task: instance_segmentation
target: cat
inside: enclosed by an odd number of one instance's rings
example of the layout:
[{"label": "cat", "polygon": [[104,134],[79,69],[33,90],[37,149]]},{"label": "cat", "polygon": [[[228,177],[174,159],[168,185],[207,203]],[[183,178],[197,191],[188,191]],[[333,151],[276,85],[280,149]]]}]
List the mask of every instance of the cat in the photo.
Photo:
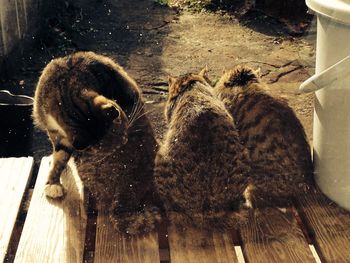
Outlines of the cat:
[{"label": "cat", "polygon": [[240,139],[248,150],[252,169],[249,185],[245,191],[246,203],[247,207],[259,207],[271,205],[283,206],[290,204],[293,196],[304,193],[313,183],[313,167],[309,145],[302,125],[292,109],[285,100],[271,96],[264,91],[264,85],[260,80],[257,72],[244,65],[239,65],[225,72],[215,85],[214,92],[219,99],[223,101],[226,107],[231,114],[239,132]]},{"label": "cat", "polygon": [[225,108],[222,102],[213,95],[212,88],[206,81],[206,68],[198,74],[188,73],[177,78],[169,77],[169,93],[165,108],[165,116],[168,126],[167,130],[156,157],[155,166],[155,180],[158,193],[164,204],[165,211],[172,222],[179,227],[193,226],[207,229],[216,228],[221,230],[237,226],[241,220],[237,211],[243,197],[243,192],[247,186],[247,181],[249,169],[246,151],[239,141],[238,133],[233,123],[232,118]]},{"label": "cat", "polygon": [[153,176],[154,160],[158,146],[150,123],[143,108],[144,104],[141,92],[135,81],[126,73],[124,69],[110,58],[90,52],[78,52],[68,56],[52,60],[44,69],[38,83],[35,93],[33,113],[34,121],[38,127],[47,132],[53,146],[53,159],[45,191],[46,195],[50,198],[64,198],[64,189],[60,182],[60,176],[71,156],[74,156],[79,174],[87,190],[94,196],[101,211],[108,213],[113,224],[118,230],[132,234],[149,231],[154,228],[154,223],[160,219],[157,209],[153,204],[154,188]]}]

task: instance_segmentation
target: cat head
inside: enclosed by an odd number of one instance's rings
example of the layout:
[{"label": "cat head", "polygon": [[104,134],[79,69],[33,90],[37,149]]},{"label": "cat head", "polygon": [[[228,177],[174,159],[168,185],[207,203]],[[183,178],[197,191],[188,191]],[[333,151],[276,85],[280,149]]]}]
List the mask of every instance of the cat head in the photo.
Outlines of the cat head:
[{"label": "cat head", "polygon": [[100,139],[99,146],[100,146],[108,144],[113,146],[113,148],[120,148],[128,142],[128,133],[129,121],[124,111],[120,108],[119,109],[119,115],[115,118],[113,120],[105,135],[103,137],[101,141]]},{"label": "cat head", "polygon": [[216,93],[229,92],[234,92],[236,91],[232,88],[239,87],[243,88],[249,87],[250,84],[255,83],[259,83],[259,75],[258,71],[255,71],[251,68],[245,65],[238,65],[233,68],[229,70],[225,70],[224,73],[216,84],[214,89]]},{"label": "cat head", "polygon": [[91,119],[89,125],[80,126],[76,126],[73,131],[73,136],[70,138],[72,142],[72,146],[77,150],[82,150],[97,143],[102,139],[103,141],[112,140],[116,148],[118,148],[127,143],[128,138],[127,134],[128,124],[128,119],[125,113],[122,109],[117,103],[113,103],[99,109],[98,110],[98,115]]},{"label": "cat head", "polygon": [[198,82],[203,84],[209,87],[209,80],[207,76],[208,68],[204,67],[198,74],[193,73],[189,73],[182,75],[178,77],[170,77],[169,75],[168,81],[169,85],[168,92],[168,98],[166,103],[165,112],[165,116],[168,122],[169,122],[172,114],[180,97],[188,91],[192,89],[193,85]]}]

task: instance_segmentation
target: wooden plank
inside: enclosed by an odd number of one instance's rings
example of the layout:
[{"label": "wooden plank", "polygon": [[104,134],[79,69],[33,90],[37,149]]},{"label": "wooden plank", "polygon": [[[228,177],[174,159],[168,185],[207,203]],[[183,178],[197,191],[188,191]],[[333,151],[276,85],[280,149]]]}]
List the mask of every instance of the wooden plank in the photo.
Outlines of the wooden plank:
[{"label": "wooden plank", "polygon": [[32,198],[15,258],[15,262],[23,262],[30,263],[34,262],[63,263],[73,263],[82,262],[85,236],[86,220],[86,214],[83,201],[83,190],[82,185],[73,162],[69,162],[71,168],[67,168],[61,176],[62,182],[67,192],[64,200],[59,201],[55,201],[47,199],[44,193],[44,189],[48,175],[50,158],[43,158],[39,171]]},{"label": "wooden plank", "polygon": [[97,225],[95,249],[95,258],[94,262],[99,263],[125,263],[123,262],[132,263],[159,263],[160,261],[158,241],[158,236],[156,233],[152,233],[142,236],[125,236],[114,229],[109,220],[107,215],[99,213],[97,220]]},{"label": "wooden plank", "polygon": [[350,258],[350,213],[338,206],[327,198],[319,191],[315,192],[311,192],[304,196],[300,196],[298,199],[299,207],[298,207],[300,215],[311,232],[312,239],[314,240],[317,251],[322,259],[327,262],[349,262]]},{"label": "wooden plank", "polygon": [[251,213],[248,220],[248,224],[241,227],[241,236],[243,244],[243,250],[248,262],[302,262],[316,262],[310,250],[307,242],[293,214],[289,209],[283,212],[275,208],[254,209],[254,214]]},{"label": "wooden plank", "polygon": [[190,262],[197,263],[199,262],[204,263],[221,263],[238,262],[231,236],[227,233],[209,232],[192,228],[188,228],[183,232],[178,231],[175,226],[171,225],[168,230],[169,232],[169,237],[170,257],[172,263],[192,263]]},{"label": "wooden plank", "polygon": [[33,159],[31,156],[26,158],[0,158],[0,191],[1,195],[0,202],[0,262],[4,261],[14,227],[21,203],[24,192],[30,179],[33,163]]}]

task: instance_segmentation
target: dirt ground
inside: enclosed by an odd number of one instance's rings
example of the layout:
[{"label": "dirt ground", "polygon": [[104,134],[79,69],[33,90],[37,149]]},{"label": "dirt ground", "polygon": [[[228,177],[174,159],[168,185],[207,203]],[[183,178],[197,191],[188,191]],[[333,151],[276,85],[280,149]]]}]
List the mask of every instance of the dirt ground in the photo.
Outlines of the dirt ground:
[{"label": "dirt ground", "polygon": [[[84,1],[75,2],[71,29],[58,23],[50,25],[51,32],[46,39],[40,39],[24,50],[23,56],[17,64],[15,71],[7,73],[7,77],[0,80],[1,89],[9,89],[16,94],[21,93],[32,95],[41,70],[52,58],[64,55],[77,50],[91,50],[115,58],[137,81],[143,89],[146,99],[147,107],[158,137],[161,138],[164,129],[163,112],[164,101],[167,95],[167,76],[200,70],[203,66],[209,65],[211,79],[216,80],[224,68],[229,68],[240,63],[246,63],[255,68],[260,68],[263,78],[270,93],[287,98],[301,120],[310,140],[312,135],[312,118],[313,94],[301,94],[298,90],[299,84],[313,74],[315,57],[315,32],[313,24],[307,36],[293,37],[288,34],[284,26],[273,19],[256,12],[251,12],[239,18],[222,13],[179,11],[166,6],[162,6],[151,0],[120,0]],[[42,133],[36,131],[33,146],[34,155],[38,158],[48,153],[50,146]]]}]

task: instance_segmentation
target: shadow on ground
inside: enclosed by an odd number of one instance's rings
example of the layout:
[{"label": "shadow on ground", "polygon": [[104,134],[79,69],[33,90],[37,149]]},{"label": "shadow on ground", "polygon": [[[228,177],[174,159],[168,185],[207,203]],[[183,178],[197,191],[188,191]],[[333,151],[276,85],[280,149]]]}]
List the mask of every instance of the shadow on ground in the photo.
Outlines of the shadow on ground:
[{"label": "shadow on ground", "polygon": [[239,18],[239,22],[243,25],[252,29],[257,32],[263,33],[263,34],[276,37],[293,37],[304,36],[310,34],[310,31],[316,30],[312,26],[312,16],[307,14],[303,20],[296,20],[296,21],[284,19],[278,19],[272,16],[268,15],[261,11],[257,9],[251,9],[244,14]]}]

